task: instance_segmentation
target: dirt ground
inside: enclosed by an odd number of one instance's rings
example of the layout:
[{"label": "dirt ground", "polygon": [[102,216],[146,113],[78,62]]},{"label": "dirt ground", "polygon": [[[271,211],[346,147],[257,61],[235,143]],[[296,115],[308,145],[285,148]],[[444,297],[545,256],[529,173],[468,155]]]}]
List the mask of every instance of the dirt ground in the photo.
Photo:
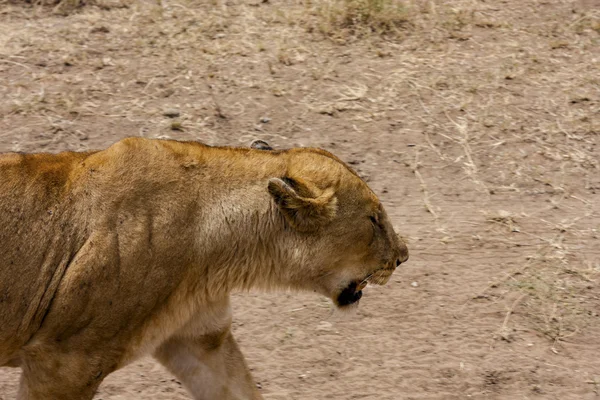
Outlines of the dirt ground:
[{"label": "dirt ground", "polygon": [[[426,0],[406,2],[406,21],[397,32],[382,36],[373,33],[359,37],[329,24],[322,6],[335,0],[213,0],[104,1],[67,13],[18,1],[0,0],[0,151],[56,151],[101,148],[129,135],[198,140],[211,144],[246,145],[254,138],[266,139],[276,147],[317,146],[330,150],[354,166],[380,196],[398,230],[408,238],[411,258],[385,287],[368,287],[356,314],[335,313],[328,301],[311,294],[235,294],[235,333],[266,399],[600,399],[600,3],[596,0]],[[151,359],[143,359],[107,377],[95,399],[189,399],[177,380]],[[19,371],[2,368],[0,372],[0,400],[15,398]]]}]

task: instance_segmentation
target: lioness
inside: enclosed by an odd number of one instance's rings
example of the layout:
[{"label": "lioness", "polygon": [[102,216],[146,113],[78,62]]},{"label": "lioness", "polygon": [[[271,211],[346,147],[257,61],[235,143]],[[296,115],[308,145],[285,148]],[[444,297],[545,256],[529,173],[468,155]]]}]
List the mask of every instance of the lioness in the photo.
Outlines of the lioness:
[{"label": "lioness", "polygon": [[357,303],[367,282],[385,284],[396,267],[409,258],[406,246],[396,234],[377,197],[354,172],[331,153],[316,149],[292,149],[278,152],[262,144],[249,148],[210,147],[199,143],[128,138],[98,152],[47,154],[6,154],[0,156],[0,365],[23,368],[18,398],[30,400],[90,400],[105,376],[146,354],[151,354],[171,371],[197,400],[261,399],[231,332],[230,291],[254,288],[282,288],[316,291],[332,299],[339,308]]}]

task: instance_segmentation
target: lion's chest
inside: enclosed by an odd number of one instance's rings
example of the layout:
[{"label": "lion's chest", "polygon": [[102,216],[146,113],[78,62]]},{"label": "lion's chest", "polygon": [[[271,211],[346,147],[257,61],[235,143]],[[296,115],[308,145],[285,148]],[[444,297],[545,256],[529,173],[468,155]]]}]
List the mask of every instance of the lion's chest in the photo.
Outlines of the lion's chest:
[{"label": "lion's chest", "polygon": [[175,294],[158,312],[148,319],[132,338],[126,351],[119,365],[120,368],[146,355],[154,353],[161,344],[174,335],[200,336],[214,332],[219,332],[231,325],[231,311],[228,297],[218,301],[202,302],[181,294]]}]

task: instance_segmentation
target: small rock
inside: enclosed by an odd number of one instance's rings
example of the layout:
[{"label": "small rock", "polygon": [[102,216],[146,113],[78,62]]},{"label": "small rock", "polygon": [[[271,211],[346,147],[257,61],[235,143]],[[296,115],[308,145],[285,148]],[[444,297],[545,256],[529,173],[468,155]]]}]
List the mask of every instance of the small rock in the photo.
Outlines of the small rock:
[{"label": "small rock", "polygon": [[418,282],[414,281],[416,282],[412,282],[411,285],[413,287],[417,287],[419,286]]},{"label": "small rock", "polygon": [[175,90],[172,88],[168,88],[166,89],[165,89],[157,95],[161,96],[159,97],[165,97],[163,98],[169,97],[175,93]]},{"label": "small rock", "polygon": [[318,109],[319,114],[323,114],[331,116],[333,116],[336,114],[336,110],[332,107],[330,106],[326,106],[319,110]]},{"label": "small rock", "polygon": [[104,26],[98,26],[93,28],[92,28],[90,32],[93,33],[109,33],[110,31],[110,29],[108,27]]},{"label": "small rock", "polygon": [[168,109],[163,112],[163,115],[169,118],[175,118],[180,116],[180,111],[175,109]]},{"label": "small rock", "polygon": [[319,331],[329,331],[332,329],[333,325],[332,323],[326,321],[322,321],[317,325],[316,330]]},{"label": "small rock", "polygon": [[271,118],[265,117],[261,117],[260,120],[261,123],[269,123],[271,120]]}]

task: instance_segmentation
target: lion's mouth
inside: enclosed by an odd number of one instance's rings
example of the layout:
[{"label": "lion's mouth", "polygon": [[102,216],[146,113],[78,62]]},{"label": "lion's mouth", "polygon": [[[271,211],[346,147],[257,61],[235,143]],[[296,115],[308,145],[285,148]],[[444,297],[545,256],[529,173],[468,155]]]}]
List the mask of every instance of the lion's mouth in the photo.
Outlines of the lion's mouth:
[{"label": "lion's mouth", "polygon": [[393,268],[382,268],[370,274],[366,277],[364,279],[351,282],[348,286],[341,291],[337,298],[337,304],[341,307],[351,305],[357,303],[363,295],[362,290],[370,283],[378,285],[383,285],[388,282],[394,270]]},{"label": "lion's mouth", "polygon": [[362,296],[362,289],[366,284],[361,288],[357,282],[351,282],[347,287],[343,289],[339,295],[338,294],[337,302],[340,307],[347,306],[358,302]]}]

